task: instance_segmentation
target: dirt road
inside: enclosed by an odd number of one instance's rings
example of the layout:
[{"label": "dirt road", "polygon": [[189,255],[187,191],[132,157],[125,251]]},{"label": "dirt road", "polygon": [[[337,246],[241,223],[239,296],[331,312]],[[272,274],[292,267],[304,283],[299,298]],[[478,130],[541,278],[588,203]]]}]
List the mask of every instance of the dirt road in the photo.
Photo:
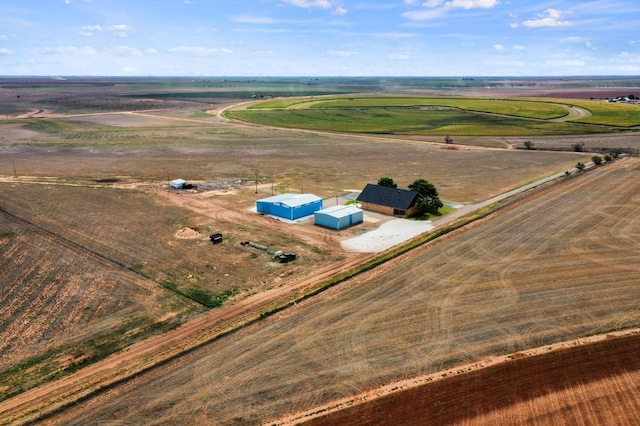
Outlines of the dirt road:
[{"label": "dirt road", "polygon": [[[25,421],[56,410],[165,362],[203,344],[261,318],[261,313],[288,306],[303,295],[312,291],[327,280],[339,274],[350,270],[375,257],[372,253],[355,254],[329,267],[319,270],[315,274],[296,282],[288,282],[281,286],[249,297],[233,305],[217,309],[166,334],[152,337],[74,374],[31,390],[0,403],[0,418],[4,419],[0,424],[8,424]],[[449,224],[487,205],[520,193],[557,178],[564,173],[560,173],[500,195],[482,203],[464,207],[435,221],[436,229]],[[240,213],[229,211],[224,212],[220,209],[208,210],[212,204],[204,205],[192,200],[191,202],[183,202],[184,206],[208,215],[232,215],[228,219],[233,218]],[[309,235],[311,239],[317,235]]]},{"label": "dirt road", "polygon": [[228,307],[217,309],[166,334],[152,337],[89,367],[69,376],[28,391],[13,398],[0,403],[0,424],[8,424],[27,421],[61,408],[95,392],[99,391],[139,373],[162,363],[251,322],[259,320],[262,313],[291,303],[326,280],[350,269],[373,257],[369,254],[362,254],[327,268],[317,271],[315,275],[303,280],[257,294]]}]

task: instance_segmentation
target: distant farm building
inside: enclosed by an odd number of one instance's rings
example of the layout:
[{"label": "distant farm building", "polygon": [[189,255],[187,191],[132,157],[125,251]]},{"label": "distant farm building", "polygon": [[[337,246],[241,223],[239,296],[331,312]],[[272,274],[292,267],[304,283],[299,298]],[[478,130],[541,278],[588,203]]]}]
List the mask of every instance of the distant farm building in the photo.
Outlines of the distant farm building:
[{"label": "distant farm building", "polygon": [[337,205],[320,210],[314,213],[314,223],[317,225],[339,230],[363,222],[364,216],[363,210],[351,205]]},{"label": "distant farm building", "polygon": [[182,189],[187,185],[187,181],[186,181],[182,179],[176,179],[171,181],[170,182],[170,187],[174,189]]},{"label": "distant farm building", "polygon": [[297,194],[287,193],[258,200],[256,205],[258,213],[272,215],[286,219],[293,220],[310,215],[323,208],[323,202],[321,198],[312,194]]},{"label": "distant farm building", "polygon": [[371,184],[367,185],[357,198],[357,202],[361,203],[363,209],[385,214],[399,216],[411,216],[417,212],[416,204],[419,198],[419,194],[413,191]]}]

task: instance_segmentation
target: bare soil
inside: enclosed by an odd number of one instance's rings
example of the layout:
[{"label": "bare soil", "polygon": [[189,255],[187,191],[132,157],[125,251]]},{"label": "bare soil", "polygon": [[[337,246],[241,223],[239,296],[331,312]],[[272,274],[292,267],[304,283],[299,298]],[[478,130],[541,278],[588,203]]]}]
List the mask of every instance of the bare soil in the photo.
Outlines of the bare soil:
[{"label": "bare soil", "polygon": [[[45,424],[77,424],[114,421],[179,422],[186,418],[205,424],[271,424],[286,415],[325,406],[395,382],[440,372],[453,377],[459,391],[464,375],[455,373],[473,363],[518,352],[530,356],[530,348],[553,348],[553,344],[613,330],[637,327],[637,259],[638,204],[633,202],[638,193],[639,160],[630,159],[606,166],[539,192],[466,229],[451,234],[280,313],[213,342],[101,393],[49,419]],[[585,392],[603,392],[584,399],[632,405],[633,398],[619,399],[627,384],[592,386],[594,379],[587,373],[585,381],[568,385]],[[563,385],[548,385],[546,377],[559,376],[554,354],[531,360],[550,372],[539,379],[544,395]],[[635,354],[636,338],[628,350],[614,351],[627,340],[616,341],[602,359],[618,357],[623,363]],[[563,403],[551,398],[546,410],[529,398],[530,406],[569,421],[571,415],[561,409]],[[485,376],[494,374],[501,384],[500,369],[489,369],[470,387],[478,386],[478,394],[469,394],[470,401],[491,400],[492,396],[481,396]],[[600,366],[586,361],[560,376],[561,380]],[[452,404],[441,403],[455,419],[466,421],[455,413],[458,402],[468,397],[461,391]],[[622,407],[597,405],[603,416],[613,417]],[[535,389],[537,375],[524,375],[522,389]],[[589,416],[589,408],[577,405],[575,416]],[[506,365],[506,381],[517,373],[520,363],[512,370]],[[526,400],[517,390],[512,401]],[[596,358],[600,346],[588,346]],[[509,406],[506,400],[493,407],[499,409]],[[576,402],[576,393],[565,393]],[[576,360],[586,359],[578,352]],[[482,407],[473,406],[482,415]]]},{"label": "bare soil", "polygon": [[633,425],[640,416],[640,404],[638,404],[640,372],[640,335],[613,337],[603,340],[530,357],[526,356],[380,398],[373,398],[365,403],[307,422],[313,425],[382,425],[392,423],[406,425],[445,424],[473,425],[518,424],[603,424]]}]

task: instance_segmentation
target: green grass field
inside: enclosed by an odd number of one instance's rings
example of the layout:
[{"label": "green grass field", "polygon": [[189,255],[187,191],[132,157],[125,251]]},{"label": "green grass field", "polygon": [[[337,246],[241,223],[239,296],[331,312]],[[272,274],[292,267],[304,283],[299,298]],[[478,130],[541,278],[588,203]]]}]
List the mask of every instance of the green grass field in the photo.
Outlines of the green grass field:
[{"label": "green grass field", "polygon": [[341,109],[325,109],[290,110],[241,110],[228,112],[227,117],[264,125],[291,128],[299,128],[313,130],[380,134],[429,135],[490,136],[563,135],[604,132],[609,132],[609,128],[595,128],[571,123],[538,121],[469,112],[453,109],[445,109],[428,111],[412,108],[363,108]]},{"label": "green grass field", "polygon": [[[504,99],[445,97],[343,97],[276,99],[257,103],[246,107],[230,109],[226,114],[229,118],[261,124],[281,127],[328,131],[385,134],[428,135],[492,136],[561,135],[600,133],[640,126],[640,107],[629,105],[613,104],[601,101],[580,101],[556,99]],[[573,118],[568,114],[573,105],[588,111],[590,115]]]},{"label": "green grass field", "polygon": [[627,128],[640,126],[640,107],[635,105],[616,103],[611,103],[599,100],[574,100],[558,99],[552,101],[566,104],[568,103],[585,109],[591,112],[592,116],[580,118],[573,121],[577,123],[581,123],[620,127]]}]

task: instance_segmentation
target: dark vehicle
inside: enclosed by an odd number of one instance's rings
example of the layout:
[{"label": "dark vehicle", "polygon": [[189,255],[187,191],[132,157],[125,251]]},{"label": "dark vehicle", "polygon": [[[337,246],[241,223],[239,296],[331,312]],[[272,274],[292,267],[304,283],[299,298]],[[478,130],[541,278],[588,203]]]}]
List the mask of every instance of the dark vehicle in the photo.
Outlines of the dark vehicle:
[{"label": "dark vehicle", "polygon": [[277,256],[280,263],[287,263],[296,259],[297,255],[294,253],[282,253]]},{"label": "dark vehicle", "polygon": [[210,234],[210,239],[213,244],[217,244],[222,242],[223,241],[222,234],[220,233],[216,233],[211,235]]}]

